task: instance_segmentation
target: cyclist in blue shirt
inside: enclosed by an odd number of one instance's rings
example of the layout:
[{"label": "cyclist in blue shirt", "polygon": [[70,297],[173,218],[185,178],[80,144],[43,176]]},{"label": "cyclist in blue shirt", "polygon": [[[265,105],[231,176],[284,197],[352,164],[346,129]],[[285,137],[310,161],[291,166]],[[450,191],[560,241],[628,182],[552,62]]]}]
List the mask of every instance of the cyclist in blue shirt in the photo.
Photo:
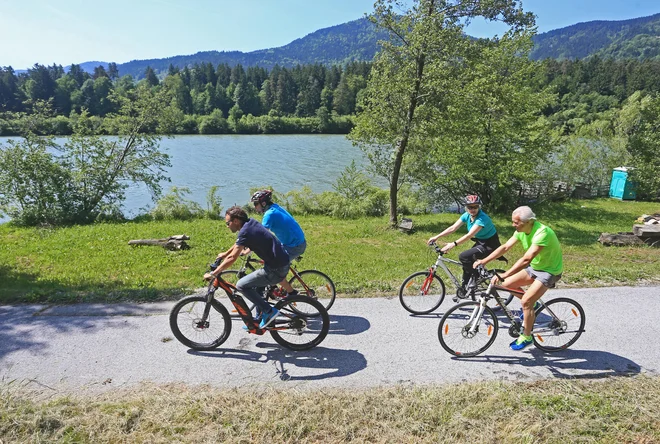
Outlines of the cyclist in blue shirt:
[{"label": "cyclist in blue shirt", "polygon": [[[476,195],[470,195],[466,197],[465,204],[466,212],[452,225],[437,235],[430,238],[427,242],[429,244],[436,242],[439,238],[457,231],[463,224],[467,225],[468,233],[455,241],[444,245],[441,250],[445,253],[457,246],[471,239],[475,242],[473,247],[460,253],[459,259],[463,267],[462,289],[466,290],[467,283],[474,272],[473,265],[475,259],[482,259],[486,257],[501,245],[497,231],[491,219],[481,208],[481,199]],[[453,299],[456,303],[459,295]]]},{"label": "cyclist in blue shirt", "polygon": [[[289,257],[291,262],[304,253],[307,245],[304,233],[297,221],[283,208],[272,201],[272,191],[268,190],[261,190],[254,193],[251,199],[256,211],[263,214],[262,225],[272,231],[282,244]],[[281,284],[290,296],[297,293],[286,280],[282,280]]]}]

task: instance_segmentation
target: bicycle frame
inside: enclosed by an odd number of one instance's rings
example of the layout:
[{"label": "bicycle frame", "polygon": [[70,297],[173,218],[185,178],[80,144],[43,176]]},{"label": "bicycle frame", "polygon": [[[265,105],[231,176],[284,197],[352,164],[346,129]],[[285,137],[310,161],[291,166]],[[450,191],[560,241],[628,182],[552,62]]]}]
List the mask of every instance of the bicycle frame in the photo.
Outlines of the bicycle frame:
[{"label": "bicycle frame", "polygon": [[462,266],[462,264],[458,261],[446,258],[437,245],[433,244],[437,253],[438,253],[438,257],[436,261],[429,269],[430,272],[423,285],[422,290],[426,295],[427,290],[432,281],[438,267],[442,269],[451,280],[457,288],[461,288],[461,284],[445,264],[446,262],[457,265]]},{"label": "bicycle frame", "polygon": [[[511,323],[511,325],[519,324],[519,330],[522,334],[522,326],[519,319],[517,320],[512,311],[508,306],[503,303],[502,299],[497,292],[493,292],[493,290],[499,290],[521,296],[526,292],[520,290],[502,286],[503,285],[496,285],[491,282],[486,291],[481,294],[480,301],[478,309],[473,312],[468,322],[471,324],[470,333],[474,334],[479,326],[488,299],[493,298],[502,309]],[[538,310],[546,310],[554,318],[558,318],[553,311],[539,298],[537,302],[542,306]],[[479,320],[476,323],[472,324],[475,319]]]},{"label": "bicycle frame", "polygon": [[265,329],[261,329],[253,317],[250,309],[241,295],[237,290],[235,286],[229,283],[220,277],[217,277],[211,281],[208,288],[206,305],[203,314],[203,323],[208,317],[211,306],[211,302],[214,298],[215,292],[218,288],[222,289],[234,306],[240,317],[248,328],[248,332],[260,335],[262,335],[269,330],[283,330],[287,328],[279,328],[273,325]]}]

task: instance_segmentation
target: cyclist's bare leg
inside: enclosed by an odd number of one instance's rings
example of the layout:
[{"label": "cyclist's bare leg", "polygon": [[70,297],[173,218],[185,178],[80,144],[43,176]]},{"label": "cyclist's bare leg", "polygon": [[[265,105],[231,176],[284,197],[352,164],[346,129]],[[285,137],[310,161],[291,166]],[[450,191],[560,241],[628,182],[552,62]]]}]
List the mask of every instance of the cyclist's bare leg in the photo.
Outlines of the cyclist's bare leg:
[{"label": "cyclist's bare leg", "polygon": [[528,336],[531,335],[535,318],[534,305],[545,293],[549,289],[538,280],[534,280],[524,294],[521,301],[524,315],[523,324],[524,334]]},{"label": "cyclist's bare leg", "polygon": [[[521,288],[524,286],[531,285],[534,281],[525,270],[521,270],[513,275],[508,277],[502,282],[502,286],[523,292],[524,290]],[[520,295],[513,293],[517,298],[521,299]]]}]

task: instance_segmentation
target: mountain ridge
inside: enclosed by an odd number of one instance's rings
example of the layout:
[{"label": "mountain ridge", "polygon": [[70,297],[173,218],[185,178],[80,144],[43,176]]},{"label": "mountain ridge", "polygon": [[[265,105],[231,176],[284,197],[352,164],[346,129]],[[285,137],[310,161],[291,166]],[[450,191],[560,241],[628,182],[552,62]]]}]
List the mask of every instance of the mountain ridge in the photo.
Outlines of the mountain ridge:
[{"label": "mountain ridge", "polygon": [[[243,67],[258,66],[269,69],[277,65],[285,67],[317,63],[326,65],[343,64],[353,61],[371,61],[378,50],[378,41],[388,37],[385,32],[378,29],[365,17],[318,30],[282,46],[246,52],[209,50],[187,55],[179,55],[163,58],[134,60],[116,65],[121,76],[128,74],[137,79],[143,78],[147,65],[162,76],[167,72],[170,64],[178,68],[200,64],[210,63],[215,66],[225,63],[232,66],[240,63]],[[622,20],[597,20],[578,23],[539,34],[533,37],[534,45],[529,57],[535,60],[549,58],[560,59],[580,59],[595,55],[614,58],[660,58],[660,13],[649,16]],[[84,62],[79,65],[89,72],[101,64],[107,69],[107,62]]]}]

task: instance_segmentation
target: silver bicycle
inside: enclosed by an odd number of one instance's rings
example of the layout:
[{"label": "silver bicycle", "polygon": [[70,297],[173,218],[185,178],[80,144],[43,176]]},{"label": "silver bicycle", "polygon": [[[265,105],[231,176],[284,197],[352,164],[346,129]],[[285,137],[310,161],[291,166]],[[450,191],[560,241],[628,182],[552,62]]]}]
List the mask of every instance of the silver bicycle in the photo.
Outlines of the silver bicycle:
[{"label": "silver bicycle", "polygon": [[[453,264],[462,267],[462,264],[458,261],[446,258],[438,245],[433,242],[430,246],[434,248],[438,256],[436,261],[428,270],[415,272],[404,280],[399,290],[399,298],[402,305],[410,313],[418,315],[431,313],[439,307],[443,301],[446,293],[445,283],[436,272],[438,268],[442,269],[456,288],[455,302],[469,299],[476,301],[477,296],[488,288],[489,277],[475,272],[464,289],[457,277],[450,271],[446,264]],[[504,270],[497,269],[488,271],[490,277],[496,272],[503,274]],[[490,302],[491,308],[498,311],[500,308],[496,303]],[[514,297],[510,294],[504,300],[508,305]],[[509,263],[506,258],[502,257],[497,259]]]}]

